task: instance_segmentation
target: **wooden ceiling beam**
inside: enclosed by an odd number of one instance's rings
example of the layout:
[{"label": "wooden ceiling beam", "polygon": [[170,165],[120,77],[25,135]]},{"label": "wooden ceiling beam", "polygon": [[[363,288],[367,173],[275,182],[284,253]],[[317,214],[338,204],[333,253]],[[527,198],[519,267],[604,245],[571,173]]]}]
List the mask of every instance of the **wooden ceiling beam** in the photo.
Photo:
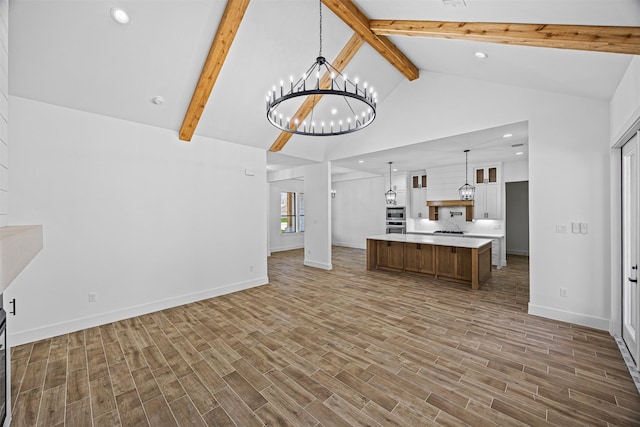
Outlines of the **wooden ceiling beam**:
[{"label": "wooden ceiling beam", "polygon": [[226,58],[247,8],[250,0],[228,0],[210,49],[206,59],[179,132],[179,139],[185,141],[190,141],[194,133]]},{"label": "wooden ceiling beam", "polygon": [[358,34],[373,48],[380,54],[409,80],[416,80],[419,76],[419,70],[393,42],[383,35],[377,34],[371,31],[369,18],[362,12],[352,0],[321,0],[324,4]]},{"label": "wooden ceiling beam", "polygon": [[444,38],[529,46],[605,52],[640,55],[640,27],[591,26],[581,25],[493,23],[395,20],[370,20],[371,31],[380,36],[406,36]]},{"label": "wooden ceiling beam", "polygon": [[[335,60],[331,62],[331,65],[340,72],[344,71],[345,67],[349,63],[356,53],[364,43],[364,39],[356,33],[350,39],[338,55]],[[315,96],[309,96],[305,99],[292,118],[292,123],[296,118],[301,123],[312,112],[313,106],[319,102],[323,95],[317,95]],[[276,152],[280,151],[286,144],[293,134],[288,132],[282,131],[268,151]],[[326,89],[330,88],[331,84],[330,74],[325,72],[320,81],[320,88]]]}]

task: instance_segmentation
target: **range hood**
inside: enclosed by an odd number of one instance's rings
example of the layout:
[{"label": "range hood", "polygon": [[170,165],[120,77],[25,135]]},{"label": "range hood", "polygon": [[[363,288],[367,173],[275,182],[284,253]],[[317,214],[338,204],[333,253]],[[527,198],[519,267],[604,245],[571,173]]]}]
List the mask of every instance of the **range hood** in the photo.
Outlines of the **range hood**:
[{"label": "range hood", "polygon": [[473,200],[462,200],[456,199],[454,200],[447,200],[427,201],[427,205],[429,208],[429,219],[436,221],[439,219],[439,207],[465,207],[466,212],[465,219],[467,221],[473,221]]},{"label": "range hood", "polygon": [[457,199],[455,200],[443,200],[431,201],[427,201],[427,206],[449,207],[464,206],[469,206],[473,207],[473,200],[461,200]]}]

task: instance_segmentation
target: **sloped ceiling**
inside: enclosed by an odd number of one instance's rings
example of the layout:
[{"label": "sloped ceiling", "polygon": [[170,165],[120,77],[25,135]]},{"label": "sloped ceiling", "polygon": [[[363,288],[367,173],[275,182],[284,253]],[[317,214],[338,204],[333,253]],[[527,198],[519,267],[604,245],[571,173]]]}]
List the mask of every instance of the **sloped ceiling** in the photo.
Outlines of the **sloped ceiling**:
[{"label": "sloped ceiling", "polygon": [[[10,2],[10,94],[75,109],[170,129],[178,132],[226,2],[211,0],[123,0],[116,3],[107,1],[14,0]],[[268,149],[280,132],[269,125],[265,117],[264,96],[271,86],[293,74],[302,74],[318,54],[318,4],[316,0],[252,0],[197,128],[194,140],[202,136]],[[428,78],[432,71],[603,100],[609,99],[631,59],[630,55],[524,47],[450,40],[392,37],[393,42],[421,69],[421,78]],[[370,18],[636,26],[640,26],[640,2],[636,0],[552,1],[467,0],[464,8],[445,7],[440,0],[403,1],[358,0],[357,4]],[[377,88],[380,104],[405,78],[371,48],[365,45],[345,70],[351,76],[364,76]],[[353,33],[351,29],[324,7],[323,53],[331,61]],[[318,162],[325,159],[325,143],[294,136],[282,153]],[[126,10],[132,19],[127,25],[116,24],[110,17],[110,8],[116,5]],[[472,55],[478,49],[490,54],[486,61],[479,61]],[[158,106],[150,101],[156,96],[162,96],[166,102]]]}]

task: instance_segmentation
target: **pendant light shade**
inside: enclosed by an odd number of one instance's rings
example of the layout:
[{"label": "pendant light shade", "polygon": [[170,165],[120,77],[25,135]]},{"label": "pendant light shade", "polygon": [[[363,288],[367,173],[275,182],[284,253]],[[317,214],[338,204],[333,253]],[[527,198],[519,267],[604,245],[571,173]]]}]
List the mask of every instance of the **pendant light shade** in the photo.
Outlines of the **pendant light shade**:
[{"label": "pendant light shade", "polygon": [[390,186],[389,190],[385,194],[386,204],[391,205],[395,205],[396,203],[396,194],[397,193],[392,190],[391,172],[391,166],[393,162],[388,162],[389,166],[389,174]]},{"label": "pendant light shade", "polygon": [[465,184],[459,188],[460,200],[473,200],[475,192],[475,187],[468,183],[468,153],[470,150],[466,149],[468,150],[464,150],[465,154]]}]

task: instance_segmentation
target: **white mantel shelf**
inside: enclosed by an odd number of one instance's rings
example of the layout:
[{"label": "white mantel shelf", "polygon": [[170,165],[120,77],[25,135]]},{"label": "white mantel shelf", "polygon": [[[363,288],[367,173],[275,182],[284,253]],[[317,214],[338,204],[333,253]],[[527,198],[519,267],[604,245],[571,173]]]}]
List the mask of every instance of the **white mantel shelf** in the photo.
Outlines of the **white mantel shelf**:
[{"label": "white mantel shelf", "polygon": [[4,292],[7,287],[40,251],[43,247],[43,232],[42,225],[25,225],[21,226],[10,226],[0,227],[0,292]]}]

